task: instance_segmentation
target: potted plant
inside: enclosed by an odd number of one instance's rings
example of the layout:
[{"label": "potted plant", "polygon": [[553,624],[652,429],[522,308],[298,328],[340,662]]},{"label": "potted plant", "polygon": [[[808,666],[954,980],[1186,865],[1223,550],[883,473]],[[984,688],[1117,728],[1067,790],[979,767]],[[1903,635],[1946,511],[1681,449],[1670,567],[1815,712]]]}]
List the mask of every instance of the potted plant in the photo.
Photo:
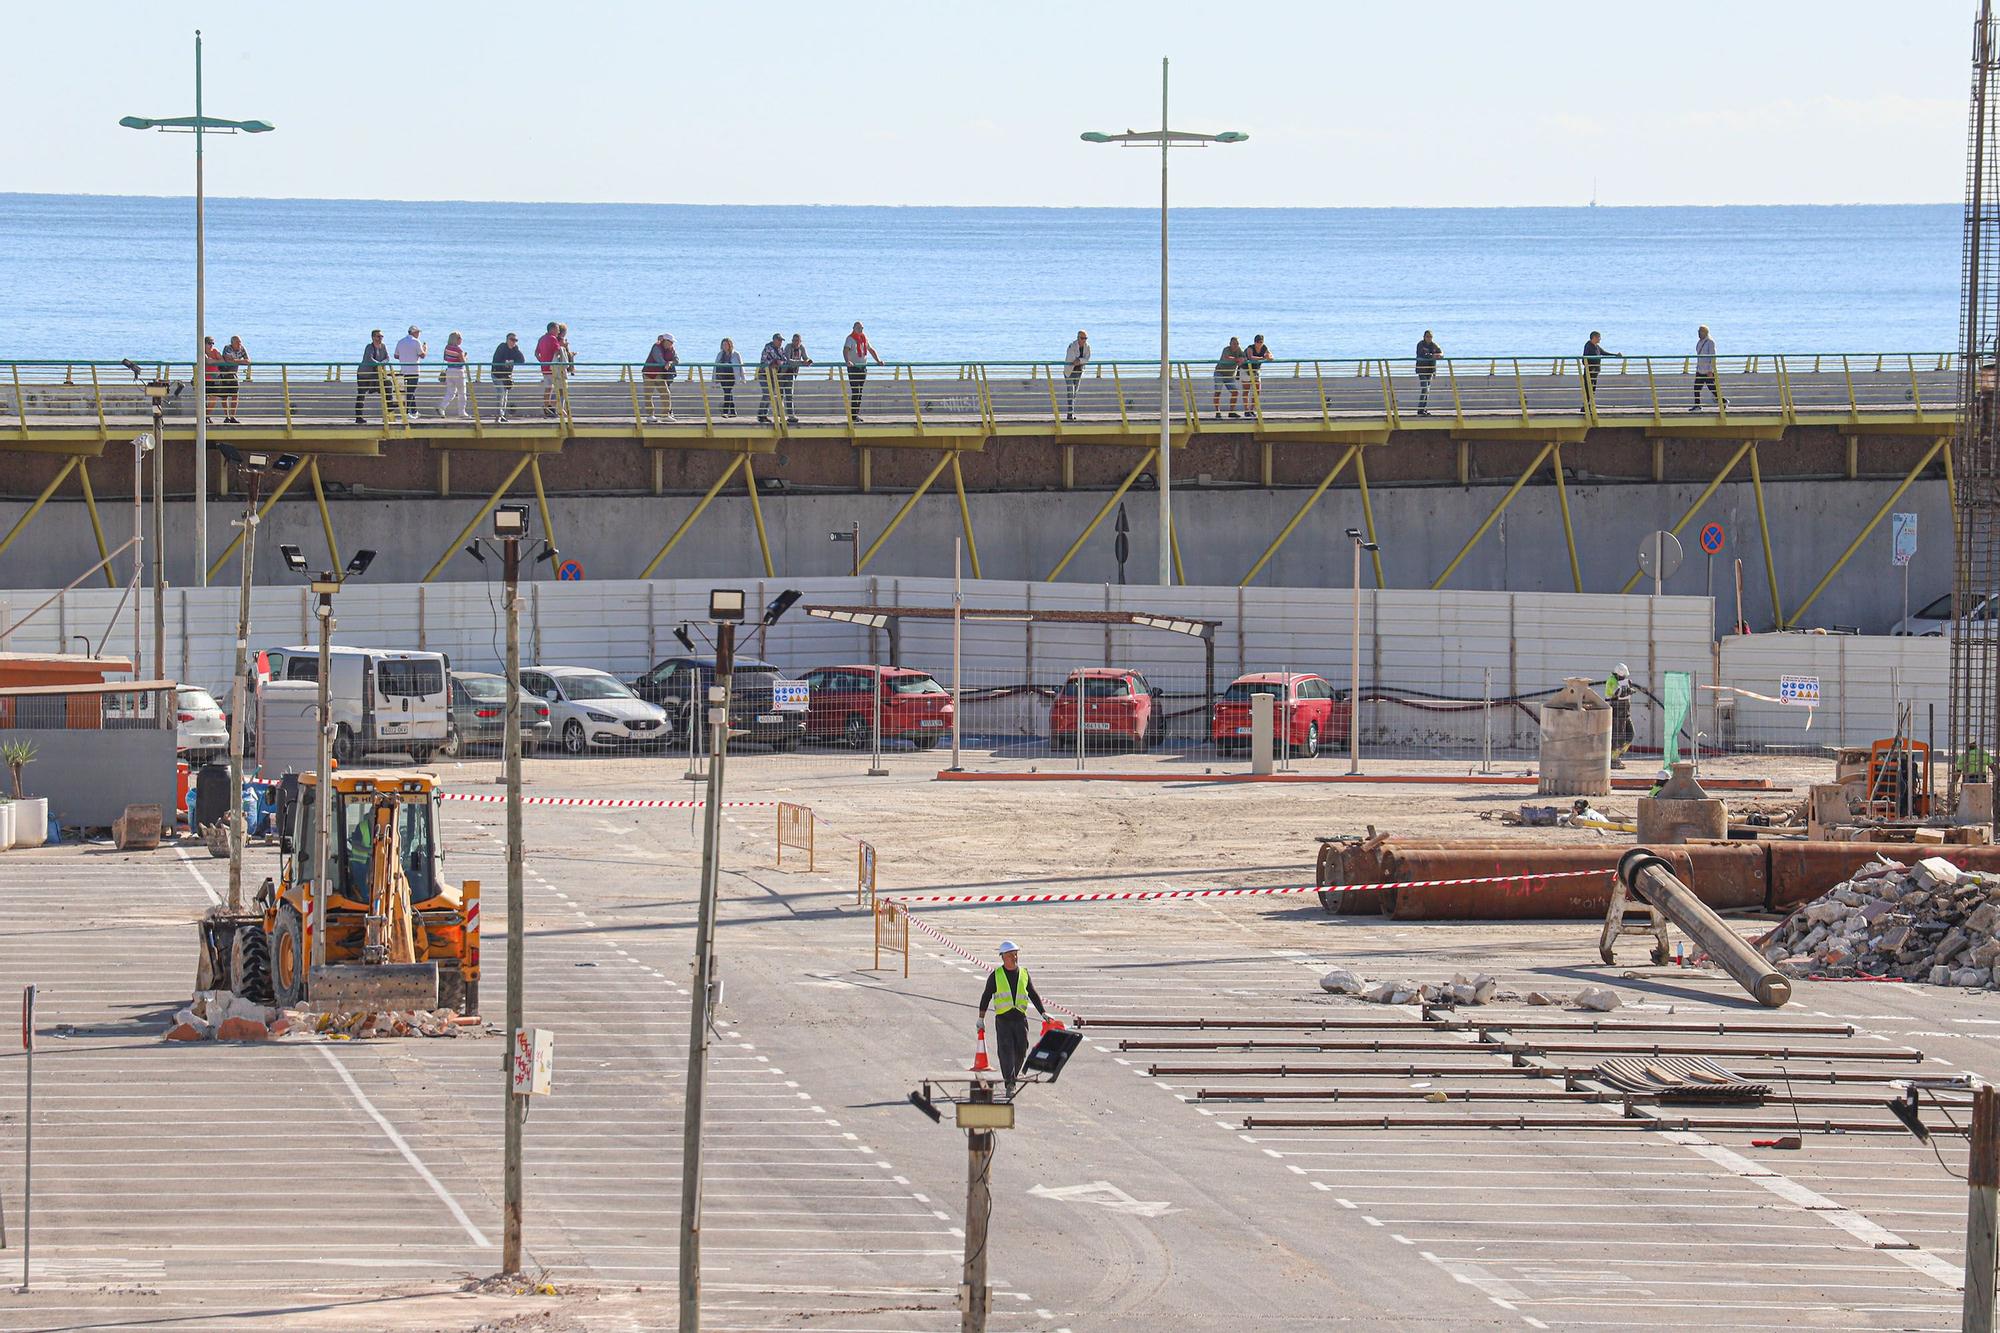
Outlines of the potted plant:
[{"label": "potted plant", "polygon": [[28,848],[41,846],[46,840],[48,809],[47,798],[26,798],[23,785],[23,770],[36,759],[37,751],[32,742],[23,740],[0,744],[0,763],[5,765],[11,780],[12,798],[4,807],[6,814],[0,816],[0,849],[9,846]]}]

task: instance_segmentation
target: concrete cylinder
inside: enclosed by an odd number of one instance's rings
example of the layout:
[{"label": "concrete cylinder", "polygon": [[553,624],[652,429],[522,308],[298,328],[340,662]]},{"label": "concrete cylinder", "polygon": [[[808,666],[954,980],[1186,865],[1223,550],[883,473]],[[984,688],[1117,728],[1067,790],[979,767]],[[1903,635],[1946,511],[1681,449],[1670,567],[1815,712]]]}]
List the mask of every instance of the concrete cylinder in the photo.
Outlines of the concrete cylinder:
[{"label": "concrete cylinder", "polygon": [[1274,771],[1274,699],[1269,693],[1259,692],[1251,695],[1251,750],[1253,775],[1268,775]]},{"label": "concrete cylinder", "polygon": [[1637,839],[1643,845],[1681,844],[1700,839],[1722,840],[1728,838],[1728,816],[1724,801],[1710,797],[1694,778],[1692,762],[1678,761],[1672,765],[1671,775],[1655,797],[1641,798],[1637,803]]},{"label": "concrete cylinder", "polygon": [[1611,793],[1611,707],[1585,679],[1572,677],[1541,709],[1538,793],[1546,795],[1607,795]]}]

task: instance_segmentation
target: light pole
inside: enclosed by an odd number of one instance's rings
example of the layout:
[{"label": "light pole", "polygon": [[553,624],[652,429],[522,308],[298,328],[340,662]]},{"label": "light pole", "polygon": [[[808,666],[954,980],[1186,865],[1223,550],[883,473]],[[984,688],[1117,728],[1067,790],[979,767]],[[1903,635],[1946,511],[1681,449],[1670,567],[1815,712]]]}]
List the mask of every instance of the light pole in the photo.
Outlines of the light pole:
[{"label": "light pole", "polygon": [[1127,131],[1117,134],[1086,132],[1080,136],[1086,142],[1141,146],[1158,145],[1161,151],[1160,258],[1160,395],[1161,429],[1158,465],[1160,544],[1158,583],[1167,587],[1173,584],[1171,474],[1171,373],[1169,347],[1168,182],[1168,150],[1174,147],[1205,147],[1211,144],[1231,144],[1246,141],[1249,135],[1234,131],[1211,134],[1170,130],[1168,119],[1168,59],[1162,58],[1162,127],[1157,131]]},{"label": "light pole", "polygon": [[205,199],[203,165],[205,133],[265,133],[275,127],[261,120],[237,121],[205,116],[202,107],[201,33],[195,32],[195,113],[191,116],[160,118],[125,116],[118,123],[129,129],[193,133],[195,148],[195,200],[196,266],[194,364],[195,403],[194,414],[195,445],[194,466],[196,561],[196,586],[207,587],[207,407],[205,337]]},{"label": "light pole", "polygon": [[153,544],[154,679],[167,679],[164,664],[164,596],[166,587],[163,524],[164,501],[165,405],[172,387],[165,378],[157,378],[144,386],[150,402],[153,426],[152,436],[153,446],[151,523]]},{"label": "light pole", "polygon": [[1352,528],[1345,530],[1353,546],[1353,603],[1349,725],[1350,757],[1350,774],[1360,773],[1359,744],[1361,698],[1360,653],[1361,558],[1364,551],[1373,553],[1379,550],[1379,544],[1365,539],[1361,529]]},{"label": "light pole", "polygon": [[242,911],[242,859],[246,836],[241,801],[243,774],[243,729],[247,700],[248,644],[256,528],[259,521],[257,504],[264,475],[285,473],[298,463],[297,455],[260,452],[238,452],[225,444],[225,455],[232,455],[248,479],[240,557],[241,569],[230,724],[230,813],[229,908],[232,913]]},{"label": "light pole", "polygon": [[134,472],[132,510],[132,566],[128,597],[132,604],[133,624],[133,643],[132,666],[134,681],[142,679],[140,590],[144,565],[142,525],[144,492],[143,473],[145,455],[156,451],[155,436],[142,433],[133,438],[134,453],[133,458]]}]

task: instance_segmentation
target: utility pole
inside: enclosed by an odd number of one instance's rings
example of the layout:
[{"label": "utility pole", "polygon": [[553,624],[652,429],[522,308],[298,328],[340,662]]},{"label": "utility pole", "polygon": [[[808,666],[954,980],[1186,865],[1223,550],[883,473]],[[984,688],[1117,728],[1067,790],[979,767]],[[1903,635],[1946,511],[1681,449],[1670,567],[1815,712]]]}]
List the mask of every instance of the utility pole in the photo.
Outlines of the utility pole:
[{"label": "utility pole", "polygon": [[308,969],[325,966],[325,912],[333,881],[330,866],[333,790],[331,784],[330,752],[335,730],[330,713],[331,634],[335,627],[331,596],[339,589],[330,572],[310,585],[318,600],[317,611],[319,629],[318,652],[315,830],[315,878],[310,927],[312,933]]},{"label": "utility pole", "polygon": [[679,1333],[700,1333],[700,1232],[702,1153],[705,1072],[710,1040],[712,990],[715,984],[714,936],[718,897],[720,828],[736,626],[744,616],[742,591],[718,589],[711,591],[710,619],[716,623],[715,669],[707,700],[710,757],[704,813],[704,832],[686,1084],[679,1259]]},{"label": "utility pole", "polygon": [[2000,1212],[2000,1092],[1990,1085],[1982,1085],[1974,1091],[1968,1172],[1968,1202],[1961,1328],[1967,1333],[1994,1333],[1996,1250],[1996,1212]]},{"label": "utility pole", "polygon": [[1349,528],[1347,534],[1353,546],[1352,607],[1352,629],[1349,726],[1350,774],[1358,774],[1360,770],[1361,688],[1360,664],[1361,622],[1361,558],[1363,551],[1375,552],[1379,549],[1378,543],[1364,540],[1361,530]]},{"label": "utility pole", "polygon": [[134,681],[143,679],[141,647],[142,627],[140,592],[144,559],[142,527],[144,497],[143,466],[146,453],[156,448],[153,437],[142,434],[134,438],[132,517],[132,568],[127,596],[131,603],[132,615],[132,668]]},{"label": "utility pole", "polygon": [[[241,523],[243,531],[240,558],[239,606],[236,631],[230,731],[230,848],[228,882],[228,908],[233,914],[242,911],[242,863],[247,833],[240,804],[244,771],[243,738],[244,718],[247,707],[248,644],[256,529],[259,522],[257,503],[260,493],[263,467],[245,466],[248,483],[244,513]],[[246,455],[246,460],[260,456]]]},{"label": "utility pole", "polygon": [[495,529],[502,543],[505,609],[506,701],[504,716],[503,758],[506,793],[506,864],[508,915],[507,956],[507,1048],[503,1053],[504,1132],[503,1153],[503,1274],[521,1272],[523,1205],[523,1119],[528,1103],[513,1091],[511,1062],[516,1036],[524,1027],[524,934],[525,910],[523,826],[522,812],[519,575],[519,544],[526,525],[526,506],[518,506],[518,512],[504,517],[496,510]]},{"label": "utility pole", "polygon": [[[965,1243],[961,1289],[961,1333],[985,1333],[992,1300],[987,1278],[988,1230],[992,1208],[990,1184],[996,1132],[990,1129],[970,1129],[966,1131],[968,1155],[968,1178]],[[993,1102],[992,1084],[976,1081],[969,1089],[968,1102]]]}]

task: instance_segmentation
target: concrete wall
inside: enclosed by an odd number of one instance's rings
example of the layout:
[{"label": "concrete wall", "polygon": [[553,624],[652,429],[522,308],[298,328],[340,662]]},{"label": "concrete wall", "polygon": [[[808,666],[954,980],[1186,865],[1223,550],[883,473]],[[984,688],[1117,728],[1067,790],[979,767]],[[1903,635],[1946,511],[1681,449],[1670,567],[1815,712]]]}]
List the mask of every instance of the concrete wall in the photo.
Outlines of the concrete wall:
[{"label": "concrete wall", "polygon": [[28,740],[36,746],[37,758],[23,772],[23,789],[29,797],[48,797],[50,815],[66,826],[109,827],[129,804],[159,803],[164,817],[171,818],[177,790],[174,731],[162,729],[127,730],[7,730],[0,737],[9,741]]},{"label": "concrete wall", "polygon": [[[1893,479],[1767,482],[1774,561],[1787,610],[1803,598],[1896,486]],[[1187,485],[1176,492],[1177,522],[1189,584],[1232,587],[1310,492]],[[1388,586],[1426,588],[1503,493],[1497,486],[1378,486],[1371,492]],[[1105,492],[987,492],[970,497],[983,574],[990,578],[1043,579],[1105,498]],[[1585,591],[1614,593],[1633,571],[1644,535],[1677,519],[1702,488],[1691,483],[1572,485],[1569,492]],[[690,495],[661,497],[550,497],[558,543],[592,580],[634,578],[696,502]],[[1450,580],[1451,588],[1541,592],[1572,589],[1555,489],[1545,477],[1522,492]],[[480,504],[477,500],[350,499],[330,501],[341,551],[371,546],[381,554],[369,578],[387,583],[418,581]],[[844,574],[850,551],[827,538],[858,520],[867,544],[905,498],[900,494],[786,493],[762,499],[778,577]],[[1668,594],[1703,595],[1711,572],[1694,539],[1704,522],[1723,524],[1729,545],[1712,569],[1719,631],[1733,620],[1733,561],[1743,560],[1744,612],[1753,629],[1772,628],[1770,598],[1750,486],[1730,483],[1718,490],[1685,531],[1686,562],[1666,584]],[[1266,587],[1345,587],[1352,577],[1344,529],[1363,523],[1356,490],[1332,489],[1256,581]],[[1807,623],[1883,631],[1902,614],[1902,580],[1889,563],[1889,525],[1883,523],[1810,609]],[[59,587],[97,559],[88,523],[75,502],[52,502],[0,561],[0,588]],[[747,501],[740,494],[713,504],[658,571],[663,578],[740,579],[763,572]],[[959,512],[948,488],[925,497],[869,565],[874,574],[948,576]],[[1918,607],[1950,588],[1950,504],[1943,481],[1925,477],[1894,506],[1920,514],[1920,544],[1909,590]],[[325,560],[325,541],[315,507],[287,498],[259,530],[258,582],[290,584],[276,549],[280,542],[297,543],[315,563]],[[1124,500],[1131,528],[1127,578],[1148,583],[1156,567],[1156,494],[1134,490]],[[1063,573],[1085,585],[1117,581],[1109,518]],[[168,506],[169,582],[193,584],[189,505]],[[240,509],[216,503],[210,517],[211,554],[221,553]],[[495,572],[455,553],[440,578],[475,582]],[[112,542],[129,532],[125,510],[105,507]],[[5,531],[26,505],[0,502],[0,531]],[[234,563],[217,577],[233,583]]]}]

